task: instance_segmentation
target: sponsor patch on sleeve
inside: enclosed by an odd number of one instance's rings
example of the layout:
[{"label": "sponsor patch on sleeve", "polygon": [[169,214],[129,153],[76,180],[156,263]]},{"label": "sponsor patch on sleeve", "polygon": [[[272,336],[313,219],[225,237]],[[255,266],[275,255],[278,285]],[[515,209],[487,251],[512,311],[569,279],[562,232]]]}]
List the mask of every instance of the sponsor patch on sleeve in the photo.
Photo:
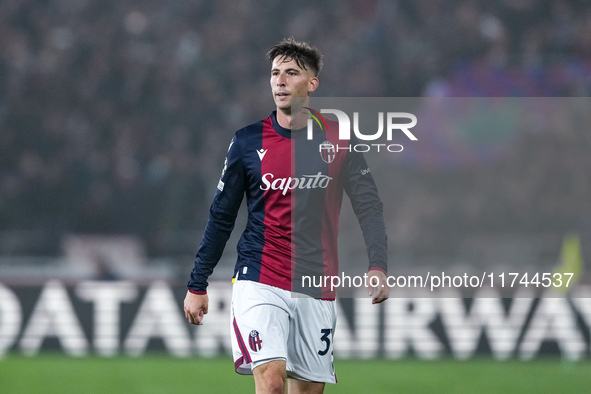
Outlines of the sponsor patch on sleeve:
[{"label": "sponsor patch on sleeve", "polygon": [[224,187],[224,182],[220,179],[218,183],[217,188],[219,191],[223,191]]}]

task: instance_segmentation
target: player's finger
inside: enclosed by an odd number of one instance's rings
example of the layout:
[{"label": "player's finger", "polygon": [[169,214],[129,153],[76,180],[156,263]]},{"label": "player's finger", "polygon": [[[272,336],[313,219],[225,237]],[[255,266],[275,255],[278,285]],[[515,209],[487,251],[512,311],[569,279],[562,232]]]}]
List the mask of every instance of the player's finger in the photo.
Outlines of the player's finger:
[{"label": "player's finger", "polygon": [[[371,297],[375,295],[376,293],[376,287],[380,286],[379,285],[379,281],[380,282],[378,278],[373,276],[368,277],[370,278],[368,282],[367,283],[367,287],[368,295]],[[374,279],[375,277],[377,280],[377,281]],[[376,285],[377,282],[377,286]]]},{"label": "player's finger", "polygon": [[197,319],[194,313],[192,313],[188,308],[186,309],[185,310],[185,316],[191,324],[197,324]]},{"label": "player's finger", "polygon": [[200,309],[196,316],[196,323],[197,325],[201,325],[203,324],[202,321],[203,321],[204,313],[203,309]]},{"label": "player's finger", "polygon": [[201,319],[197,317],[195,319],[194,317],[192,324],[197,325],[203,325],[202,319]]},{"label": "player's finger", "polygon": [[372,304],[375,304],[380,303],[388,299],[388,296],[381,294],[383,295],[376,295],[376,296],[372,298]]},{"label": "player's finger", "polygon": [[382,287],[377,289],[375,296],[372,299],[372,304],[375,304],[380,303],[388,299],[389,297],[389,288],[384,284],[382,284]]}]

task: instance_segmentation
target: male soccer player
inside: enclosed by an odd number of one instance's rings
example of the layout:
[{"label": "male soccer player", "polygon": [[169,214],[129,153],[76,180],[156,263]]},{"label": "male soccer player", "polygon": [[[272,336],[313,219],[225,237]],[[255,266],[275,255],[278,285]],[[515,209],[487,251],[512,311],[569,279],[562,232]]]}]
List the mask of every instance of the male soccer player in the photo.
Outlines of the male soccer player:
[{"label": "male soccer player", "polygon": [[234,225],[238,210],[245,194],[248,207],[248,221],[237,247],[238,256],[234,272],[231,325],[232,344],[236,372],[243,374],[254,374],[256,393],[284,393],[289,377],[289,393],[323,393],[325,382],[336,383],[332,353],[336,314],[335,295],[333,289],[304,287],[303,276],[325,276],[338,275],[337,241],[338,219],[343,193],[347,193],[361,226],[369,257],[369,277],[377,286],[367,288],[374,304],[388,299],[386,236],[381,203],[373,179],[362,154],[349,149],[351,142],[338,140],[338,123],[330,121],[313,131],[313,138],[308,139],[306,127],[310,118],[309,96],[318,86],[318,75],[322,66],[322,56],[316,48],[290,38],[282,41],[270,49],[267,56],[272,65],[270,82],[276,110],[266,119],[237,131],[231,141],[203,237],[197,253],[184,304],[185,314],[192,324],[201,325],[208,311],[207,280],[219,260]]}]

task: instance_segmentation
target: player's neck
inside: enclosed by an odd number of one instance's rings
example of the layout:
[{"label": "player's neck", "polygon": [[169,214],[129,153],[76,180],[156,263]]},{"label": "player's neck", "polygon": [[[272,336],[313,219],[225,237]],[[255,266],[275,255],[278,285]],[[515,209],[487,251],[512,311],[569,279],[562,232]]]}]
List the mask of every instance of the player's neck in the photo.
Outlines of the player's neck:
[{"label": "player's neck", "polygon": [[300,109],[294,112],[290,110],[288,111],[277,108],[276,114],[278,124],[285,129],[296,130],[302,129],[306,127],[309,116],[304,112]]}]

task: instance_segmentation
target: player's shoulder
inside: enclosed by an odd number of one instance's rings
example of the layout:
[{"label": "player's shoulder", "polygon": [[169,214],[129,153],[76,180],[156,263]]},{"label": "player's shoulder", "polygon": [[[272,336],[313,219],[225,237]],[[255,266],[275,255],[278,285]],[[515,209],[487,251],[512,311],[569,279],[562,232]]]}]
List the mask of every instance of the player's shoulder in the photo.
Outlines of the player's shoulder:
[{"label": "player's shoulder", "polygon": [[265,122],[269,122],[269,117],[260,121],[248,125],[236,131],[235,136],[236,138],[245,139],[250,137],[259,135],[262,132]]},{"label": "player's shoulder", "polygon": [[260,148],[260,142],[262,138],[263,130],[265,127],[265,123],[269,123],[270,121],[269,117],[259,121],[248,125],[236,131],[233,137],[232,143],[236,145],[241,151],[246,151],[254,146],[256,149]]}]

